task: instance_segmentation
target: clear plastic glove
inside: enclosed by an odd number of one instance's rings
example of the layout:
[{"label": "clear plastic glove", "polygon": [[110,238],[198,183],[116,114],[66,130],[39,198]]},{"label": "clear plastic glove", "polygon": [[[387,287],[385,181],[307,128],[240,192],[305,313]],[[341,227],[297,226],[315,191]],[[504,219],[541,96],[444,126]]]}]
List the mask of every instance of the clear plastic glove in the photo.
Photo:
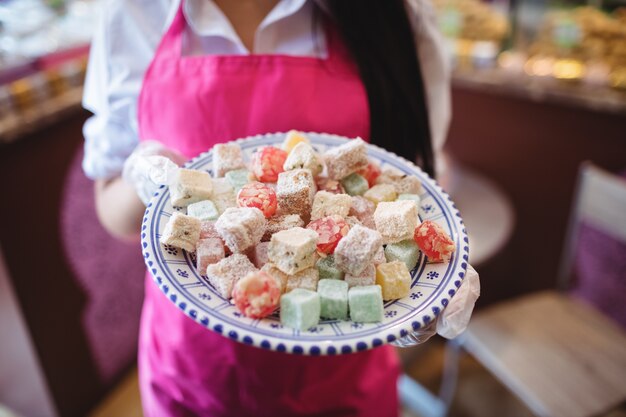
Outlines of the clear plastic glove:
[{"label": "clear plastic glove", "polygon": [[161,185],[170,185],[179,166],[186,160],[181,154],[164,146],[160,143],[155,141],[145,141],[140,143],[126,160],[123,167],[122,176],[125,182],[133,186],[142,202],[147,205],[150,199]]},{"label": "clear plastic glove", "polygon": [[480,294],[480,283],[478,274],[470,264],[467,270],[466,276],[461,286],[455,295],[451,299],[447,307],[442,311],[437,320],[425,328],[411,333],[404,337],[393,342],[392,345],[399,347],[409,347],[426,342],[429,338],[436,334],[448,339],[452,339],[458,336],[466,329],[472,314],[475,303]]}]

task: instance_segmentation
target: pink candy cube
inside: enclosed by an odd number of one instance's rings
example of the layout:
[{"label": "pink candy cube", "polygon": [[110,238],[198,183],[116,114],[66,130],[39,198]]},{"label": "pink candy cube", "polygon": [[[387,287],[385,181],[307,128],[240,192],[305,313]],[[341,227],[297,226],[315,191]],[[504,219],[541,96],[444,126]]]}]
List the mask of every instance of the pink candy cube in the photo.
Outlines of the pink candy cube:
[{"label": "pink candy cube", "polygon": [[268,252],[269,242],[260,242],[255,246],[248,252],[248,256],[251,261],[257,268],[261,268],[269,261],[268,256]]},{"label": "pink candy cube", "polygon": [[208,265],[216,263],[225,257],[225,251],[223,241],[219,238],[207,238],[205,239],[200,239],[196,246],[197,268],[201,275],[206,275],[206,270]]}]

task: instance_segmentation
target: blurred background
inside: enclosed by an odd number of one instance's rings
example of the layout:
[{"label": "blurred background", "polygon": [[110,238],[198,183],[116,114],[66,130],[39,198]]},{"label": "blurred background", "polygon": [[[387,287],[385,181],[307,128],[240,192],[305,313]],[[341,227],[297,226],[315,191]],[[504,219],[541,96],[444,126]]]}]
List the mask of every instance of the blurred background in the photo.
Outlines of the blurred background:
[{"label": "blurred background", "polygon": [[[453,69],[453,118],[440,168],[440,180],[460,208],[471,238],[471,262],[481,275],[482,293],[468,335],[451,344],[439,338],[401,353],[406,370],[401,389],[404,416],[456,415],[461,416],[594,415],[626,416],[626,232],[624,180],[626,176],[626,2],[622,0],[565,1],[561,0],[435,0],[434,4]],[[82,174],[82,125],[89,115],[80,105],[92,27],[103,0],[0,0],[0,8],[0,224],[0,416],[140,416],[135,357],[144,268],[138,245],[117,243],[98,225],[93,204],[92,183]]]}]

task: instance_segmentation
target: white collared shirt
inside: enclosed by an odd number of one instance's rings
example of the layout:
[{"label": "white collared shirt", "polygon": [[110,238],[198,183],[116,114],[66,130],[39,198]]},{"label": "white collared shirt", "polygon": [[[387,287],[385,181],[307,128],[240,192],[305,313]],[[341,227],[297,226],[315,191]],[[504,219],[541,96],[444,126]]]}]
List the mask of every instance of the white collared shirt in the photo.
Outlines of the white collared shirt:
[{"label": "white collared shirt", "polygon": [[[83,131],[85,138],[85,154],[83,168],[87,176],[93,179],[114,177],[120,174],[124,162],[138,143],[137,103],[144,74],[153,57],[160,40],[178,9],[181,0],[110,0],[105,3],[92,43],[82,105],[94,114],[85,124]],[[325,58],[326,54],[324,31],[314,27],[313,0],[280,0],[260,24],[255,34],[252,52],[247,49],[224,14],[211,0],[182,0],[185,17],[188,24],[183,39],[183,55],[217,54],[222,55],[277,54]],[[449,66],[445,60],[443,47],[435,26],[433,9],[423,0],[406,0],[414,31],[425,83],[434,148],[440,149],[445,138],[450,115],[449,82]]]}]

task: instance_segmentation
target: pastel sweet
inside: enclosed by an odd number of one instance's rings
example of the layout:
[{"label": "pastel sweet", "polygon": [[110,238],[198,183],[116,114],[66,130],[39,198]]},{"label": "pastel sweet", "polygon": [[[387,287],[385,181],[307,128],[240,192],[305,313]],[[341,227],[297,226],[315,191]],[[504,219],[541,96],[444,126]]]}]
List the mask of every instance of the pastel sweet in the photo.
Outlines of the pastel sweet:
[{"label": "pastel sweet", "polygon": [[319,219],[326,216],[337,215],[342,217],[346,217],[350,210],[352,203],[351,197],[346,194],[335,194],[325,191],[318,191],[315,195],[312,206],[311,213],[311,220]]},{"label": "pastel sweet", "polygon": [[219,238],[207,238],[198,240],[196,247],[196,263],[198,271],[201,275],[205,275],[208,265],[216,263],[223,259],[225,256],[224,242]]},{"label": "pastel sweet", "polygon": [[290,276],[284,273],[274,265],[268,261],[261,269],[263,271],[269,274],[275,279],[279,286],[281,294],[286,292],[287,284]]},{"label": "pastel sweet", "polygon": [[452,254],[455,250],[455,246],[454,242],[442,227],[432,221],[425,221],[415,228],[414,239],[420,249],[428,258],[429,262],[446,262],[450,260]]},{"label": "pastel sweet", "polygon": [[374,212],[376,208],[375,204],[369,200],[361,196],[353,196],[352,199],[351,207],[349,212],[349,216],[353,216],[357,218],[364,226],[370,228],[375,229],[375,225],[373,217]]},{"label": "pastel sweet", "polygon": [[332,215],[312,221],[308,224],[306,228],[316,232],[318,236],[317,243],[317,251],[322,254],[332,254],[340,240],[347,234],[350,228],[344,218],[338,215]]},{"label": "pastel sweet", "polygon": [[292,275],[289,275],[286,286],[285,291],[287,293],[297,288],[307,289],[315,292],[318,286],[319,276],[318,268],[312,267],[313,268],[308,268],[298,272]]},{"label": "pastel sweet", "polygon": [[196,248],[196,244],[200,236],[200,227],[201,223],[198,219],[178,212],[174,212],[168,221],[160,238],[161,243],[184,249],[189,252],[194,252]]},{"label": "pastel sweet", "polygon": [[215,228],[215,221],[201,221],[200,230],[200,234],[199,238],[202,239],[213,238],[217,238],[221,239],[221,237]]},{"label": "pastel sweet", "polygon": [[277,209],[277,198],[275,190],[262,183],[256,181],[245,185],[240,189],[237,195],[237,203],[239,207],[254,207],[260,210],[266,218],[268,218],[274,215]]},{"label": "pastel sweet", "polygon": [[272,235],[282,230],[290,229],[296,227],[304,227],[304,222],[301,217],[297,214],[287,214],[289,215],[274,216],[268,219],[266,230],[263,237],[262,236],[262,241],[269,241]]},{"label": "pastel sweet", "polygon": [[187,205],[187,214],[192,217],[198,218],[201,222],[204,221],[216,220],[219,216],[219,213],[214,203],[210,200],[205,200],[194,203]]},{"label": "pastel sweet", "polygon": [[397,198],[398,202],[399,201],[405,200],[414,202],[417,208],[418,215],[418,219],[417,223],[418,225],[422,222],[419,218],[419,212],[421,200],[420,196],[416,194],[399,194]]},{"label": "pastel sweet", "polygon": [[327,169],[328,177],[332,179],[339,180],[367,166],[368,163],[366,145],[364,141],[359,137],[348,142],[325,152],[324,159]]},{"label": "pastel sweet", "polygon": [[376,180],[376,184],[389,184],[394,186],[395,190],[398,194],[422,194],[422,189],[421,182],[417,177],[405,174],[399,173],[389,169],[386,169],[380,174]]},{"label": "pastel sweet", "polygon": [[169,187],[172,206],[185,207],[192,203],[208,199],[211,197],[213,188],[210,175],[206,172],[195,170],[180,168],[175,173],[173,182]]},{"label": "pastel sweet", "polygon": [[313,266],[317,260],[316,247],[318,234],[314,231],[298,227],[281,231],[274,234],[271,239],[268,252],[269,260],[283,272],[292,275],[300,271]]},{"label": "pastel sweet", "polygon": [[381,287],[377,285],[371,285],[367,286],[356,286],[349,289],[348,296],[350,315],[351,320],[362,323],[377,322],[381,322],[383,318],[383,312],[384,308]]},{"label": "pastel sweet", "polygon": [[319,282],[317,290],[320,298],[320,316],[329,319],[348,320],[348,285],[345,281],[337,280],[330,280],[326,279]]},{"label": "pastel sweet", "polygon": [[227,210],[225,209],[237,207],[236,195],[234,189],[230,184],[227,179],[223,178],[214,178],[213,181],[213,194],[211,199],[214,203],[220,214]]},{"label": "pastel sweet", "polygon": [[390,202],[396,200],[397,194],[394,186],[389,184],[379,184],[374,186],[365,192],[363,196],[377,205],[381,202]]},{"label": "pastel sweet", "polygon": [[303,220],[308,221],[310,215],[313,199],[316,192],[316,188],[311,171],[303,169],[296,169],[278,174],[277,191],[278,205],[280,214],[298,214]]},{"label": "pastel sweet", "polygon": [[236,307],[247,317],[260,319],[272,313],[278,306],[281,294],[279,286],[275,279],[268,274],[262,271],[257,271],[249,273],[235,284],[232,294],[232,297]]},{"label": "pastel sweet", "polygon": [[384,247],[380,246],[375,255],[372,261],[373,264],[376,265],[387,262],[387,260],[385,254]]},{"label": "pastel sweet", "polygon": [[386,245],[384,252],[385,252],[385,257],[388,262],[399,261],[403,262],[407,266],[408,270],[412,270],[416,266],[419,256],[419,248],[413,239],[408,239],[399,242]]},{"label": "pastel sweet", "polygon": [[319,175],[323,169],[323,165],[320,157],[309,143],[301,142],[294,146],[288,155],[283,166],[285,171],[296,169],[308,169],[312,172],[313,176]]},{"label": "pastel sweet", "polygon": [[369,161],[367,166],[357,172],[360,175],[366,179],[370,188],[376,184],[376,179],[380,176],[381,172],[379,165],[372,161]]},{"label": "pastel sweet", "polygon": [[299,330],[304,331],[318,324],[320,317],[321,307],[319,293],[312,291],[298,288],[282,296],[280,300],[280,318],[281,322],[284,326]]},{"label": "pastel sweet", "polygon": [[241,253],[259,243],[264,233],[267,222],[262,212],[256,208],[242,207],[240,208],[229,208],[220,216],[215,225],[216,229],[228,247],[235,253]]},{"label": "pastel sweet", "polygon": [[335,250],[335,261],[337,266],[345,272],[355,275],[359,275],[367,266],[371,264],[376,253],[382,244],[382,237],[379,232],[359,225],[354,225],[343,239],[341,239]]},{"label": "pastel sweet", "polygon": [[376,269],[374,265],[368,265],[360,274],[356,275],[346,274],[344,279],[350,288],[356,286],[367,286],[376,284]]},{"label": "pastel sweet", "polygon": [[248,251],[248,256],[253,264],[258,268],[262,268],[262,267],[269,262],[268,253],[269,246],[269,242],[260,242]]},{"label": "pastel sweet", "polygon": [[208,265],[206,275],[210,283],[223,298],[230,299],[234,285],[241,278],[245,276],[249,273],[257,270],[245,255],[236,253],[223,259],[217,263]]},{"label": "pastel sweet", "polygon": [[238,169],[236,170],[229,171],[225,173],[225,177],[236,193],[245,185],[254,180],[254,176],[251,172],[246,169]]},{"label": "pastel sweet", "polygon": [[383,301],[392,300],[402,298],[408,296],[410,292],[411,277],[408,269],[405,263],[400,261],[395,261],[381,264],[376,267],[376,284],[380,286],[382,290]]},{"label": "pastel sweet", "polygon": [[[357,218],[353,216],[347,216],[345,219],[346,222],[350,228],[354,227],[356,225],[364,226],[364,224]],[[368,227],[374,229],[376,228],[374,227]]]},{"label": "pastel sweet", "polygon": [[284,171],[283,166],[287,157],[287,153],[283,150],[272,146],[266,146],[257,150],[257,151],[252,158],[252,171],[258,180],[262,182],[276,182],[280,173]]},{"label": "pastel sweet", "polygon": [[316,183],[317,189],[321,191],[326,191],[335,194],[341,194],[346,192],[343,188],[340,181],[327,178],[328,177],[316,177]]},{"label": "pastel sweet", "polygon": [[403,200],[404,201],[384,202],[380,202],[377,206],[374,216],[376,228],[382,235],[385,243],[395,243],[403,240],[410,239],[417,225],[418,218],[416,205],[411,201]]},{"label": "pastel sweet", "polygon": [[335,264],[334,257],[332,254],[327,256],[319,259],[316,264],[319,274],[319,280],[328,279],[333,279],[340,280],[344,279],[344,272],[339,269]]},{"label": "pastel sweet", "polygon": [[347,194],[353,196],[362,195],[369,189],[369,185],[366,179],[362,176],[356,173],[353,173],[342,179],[341,183]]},{"label": "pastel sweet", "polygon": [[213,165],[213,175],[216,177],[223,177],[227,172],[240,169],[245,168],[245,164],[240,146],[234,143],[228,143],[224,144],[218,144],[214,146],[212,151],[213,153],[212,159]]},{"label": "pastel sweet", "polygon": [[288,153],[292,151],[294,147],[300,143],[310,143],[310,142],[307,136],[301,132],[293,130],[288,131],[284,140],[282,144],[281,148]]}]

